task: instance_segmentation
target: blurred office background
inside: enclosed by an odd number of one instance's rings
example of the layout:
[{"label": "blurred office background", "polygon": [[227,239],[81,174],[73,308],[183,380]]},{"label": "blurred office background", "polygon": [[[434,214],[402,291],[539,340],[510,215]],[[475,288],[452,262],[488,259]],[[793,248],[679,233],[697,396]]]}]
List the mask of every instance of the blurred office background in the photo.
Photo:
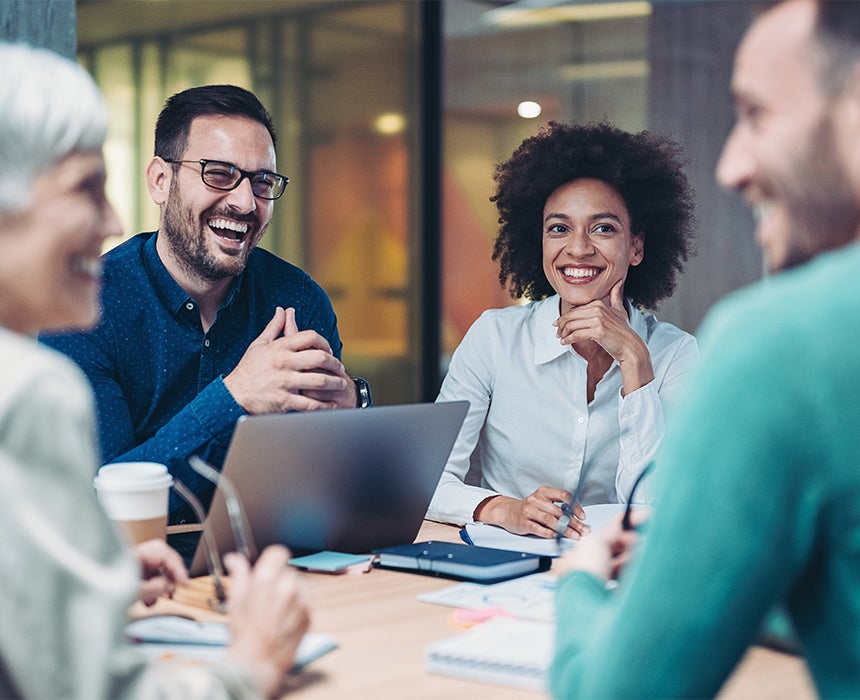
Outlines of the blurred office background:
[{"label": "blurred office background", "polygon": [[110,192],[128,234],[156,228],[159,213],[148,197],[141,173],[152,153],[153,124],[165,98],[180,89],[206,83],[235,83],[255,91],[272,111],[279,134],[278,169],[292,178],[262,245],[306,269],[329,292],[337,313],[349,371],[370,378],[378,405],[433,400],[450,354],[474,319],[485,308],[517,303],[500,286],[491,254],[497,215],[491,202],[493,166],[548,120],[580,121],[608,119],[629,130],[648,128],[673,135],[685,145],[698,198],[699,247],[673,298],[657,309],[659,316],[693,332],[716,299],[758,277],[762,260],[753,241],[751,217],[735,196],[721,192],[713,181],[714,165],[733,118],[728,86],[733,52],[756,4],[732,0],[587,2],[548,0],[77,0],[74,7],[78,59],[92,72],[110,102],[112,129],[107,147]]}]

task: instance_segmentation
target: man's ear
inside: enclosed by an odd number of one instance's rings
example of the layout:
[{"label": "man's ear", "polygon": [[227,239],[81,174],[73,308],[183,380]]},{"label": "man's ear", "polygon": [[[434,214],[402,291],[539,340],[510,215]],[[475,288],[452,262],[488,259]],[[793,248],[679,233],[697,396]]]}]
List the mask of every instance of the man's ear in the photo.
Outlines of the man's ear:
[{"label": "man's ear", "polygon": [[152,199],[157,205],[161,205],[166,202],[173,173],[173,169],[171,165],[156,155],[149,163],[145,170],[146,185]]},{"label": "man's ear", "polygon": [[633,252],[630,263],[631,266],[636,266],[640,264],[644,258],[644,237],[640,234],[632,235],[632,246]]},{"label": "man's ear", "polygon": [[837,124],[837,145],[843,155],[842,160],[848,170],[854,192],[860,192],[860,60],[850,72],[845,84],[834,118]]}]

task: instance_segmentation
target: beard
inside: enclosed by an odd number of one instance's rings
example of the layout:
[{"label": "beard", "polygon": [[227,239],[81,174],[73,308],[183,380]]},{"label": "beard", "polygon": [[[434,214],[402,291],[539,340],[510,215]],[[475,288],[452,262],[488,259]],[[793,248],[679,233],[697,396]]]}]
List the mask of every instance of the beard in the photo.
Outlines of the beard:
[{"label": "beard", "polygon": [[[165,238],[176,262],[186,275],[211,282],[239,275],[244,269],[251,251],[262,236],[263,230],[257,231],[258,221],[252,216],[241,217],[231,213],[220,211],[215,207],[205,210],[198,218],[186,207],[178,185],[178,178],[174,178],[171,183],[168,197],[164,210],[160,232]],[[230,219],[247,222],[249,228],[245,236],[245,245],[241,251],[220,250],[218,256],[209,249],[210,232],[205,222],[208,218],[222,216]]]},{"label": "beard", "polygon": [[787,216],[787,233],[786,254],[780,268],[786,269],[807,263],[819,253],[841,247],[855,240],[860,232],[860,196],[851,189],[849,177],[841,160],[830,118],[826,115],[811,133],[802,152],[794,159],[781,196],[784,202]]}]

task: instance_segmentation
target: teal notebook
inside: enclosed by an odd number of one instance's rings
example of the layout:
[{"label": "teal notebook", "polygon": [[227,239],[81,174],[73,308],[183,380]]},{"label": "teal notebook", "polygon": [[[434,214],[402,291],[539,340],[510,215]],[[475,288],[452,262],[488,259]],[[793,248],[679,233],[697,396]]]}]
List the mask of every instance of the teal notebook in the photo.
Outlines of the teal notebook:
[{"label": "teal notebook", "polygon": [[530,553],[505,550],[448,542],[429,541],[380,549],[373,552],[378,557],[375,565],[381,568],[396,569],[417,573],[487,583],[505,580],[548,569],[551,563],[551,558]]}]

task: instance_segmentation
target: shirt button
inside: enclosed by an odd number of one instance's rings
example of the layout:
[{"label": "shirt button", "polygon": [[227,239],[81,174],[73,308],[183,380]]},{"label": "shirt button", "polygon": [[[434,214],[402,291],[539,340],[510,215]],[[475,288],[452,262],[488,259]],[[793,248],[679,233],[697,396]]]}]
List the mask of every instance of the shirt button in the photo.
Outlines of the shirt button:
[{"label": "shirt button", "polygon": [[193,310],[194,310],[194,305],[192,302],[188,302],[186,305],[186,309],[190,311]]},{"label": "shirt button", "polygon": [[204,346],[208,348],[210,345],[210,341],[209,339],[205,339],[204,342]]},{"label": "shirt button", "polygon": [[581,417],[577,419],[577,421],[579,424],[583,424],[585,420],[583,417]]}]

